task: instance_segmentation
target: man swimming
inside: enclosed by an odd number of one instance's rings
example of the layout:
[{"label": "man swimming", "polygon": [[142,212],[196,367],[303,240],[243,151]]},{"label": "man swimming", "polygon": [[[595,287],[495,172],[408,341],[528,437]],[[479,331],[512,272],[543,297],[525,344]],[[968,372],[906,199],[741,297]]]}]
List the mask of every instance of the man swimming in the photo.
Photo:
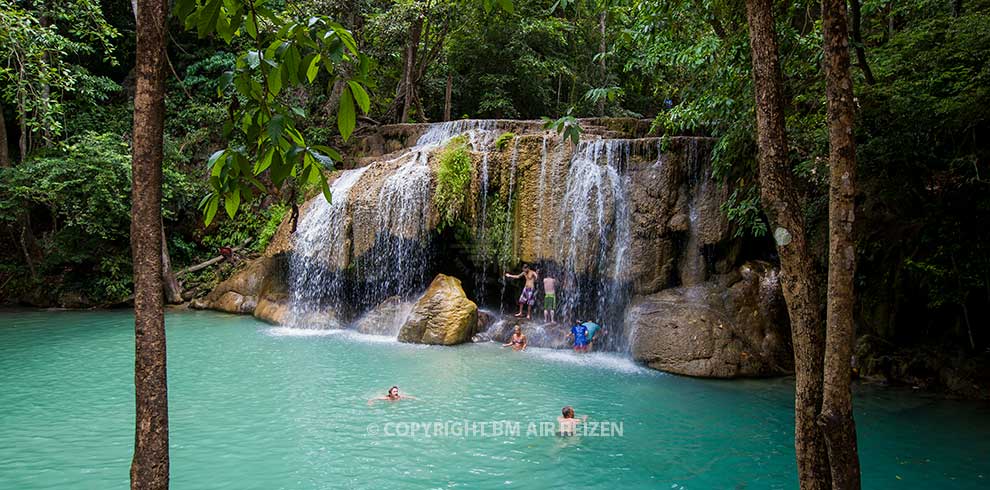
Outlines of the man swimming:
[{"label": "man swimming", "polygon": [[583,423],[587,420],[587,415],[583,415],[579,418],[576,418],[574,410],[571,406],[566,406],[562,408],[562,415],[558,417],[558,424],[559,430],[558,435],[565,436],[573,436],[576,432],[576,427],[578,423]]},{"label": "man swimming", "polygon": [[557,305],[555,293],[556,283],[556,279],[552,277],[546,277],[543,279],[544,293],[544,300],[543,304],[544,310],[544,322],[553,323],[555,322],[554,318],[556,305]]},{"label": "man swimming", "polygon": [[587,352],[588,346],[588,329],[584,324],[578,323],[571,328],[571,333],[566,337],[569,339],[573,338],[573,347],[576,352]]},{"label": "man swimming", "polygon": [[530,269],[528,265],[524,264],[520,273],[515,275],[507,273],[504,276],[515,279],[525,277],[525,286],[518,300],[519,311],[514,317],[522,317],[524,304],[528,306],[526,318],[531,320],[531,311],[535,301],[535,283],[538,277],[538,273],[534,270]]},{"label": "man swimming", "polygon": [[414,400],[418,398],[411,395],[400,395],[399,390],[397,386],[392,386],[387,392],[385,396],[380,397],[376,397],[368,400],[368,404],[371,405],[376,401],[380,400],[391,401],[398,401],[402,399],[412,399]]}]

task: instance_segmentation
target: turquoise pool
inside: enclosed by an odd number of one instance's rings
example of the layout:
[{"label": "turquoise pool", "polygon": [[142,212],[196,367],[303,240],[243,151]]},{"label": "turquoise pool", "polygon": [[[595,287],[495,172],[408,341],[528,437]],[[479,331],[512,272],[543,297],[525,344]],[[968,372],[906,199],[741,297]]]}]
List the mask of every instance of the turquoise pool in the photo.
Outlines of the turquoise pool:
[{"label": "turquoise pool", "polygon": [[[741,489],[796,488],[792,441],[792,385],[789,379],[718,382],[677,377],[646,370],[619,356],[543,350],[515,353],[491,343],[445,348],[399,344],[387,339],[344,332],[319,332],[275,328],[250,318],[202,312],[175,311],[168,314],[172,489],[470,488],[560,488]],[[130,312],[68,312],[0,311],[0,489],[127,489],[133,432],[133,338]],[[990,408],[986,404],[944,401],[911,392],[859,387],[856,400],[864,489],[990,488]],[[610,423],[609,430],[566,439],[527,430],[554,420],[564,404],[595,421]],[[394,384],[420,399],[369,406],[367,401]],[[520,433],[495,435],[497,425],[509,433],[517,422]]]}]

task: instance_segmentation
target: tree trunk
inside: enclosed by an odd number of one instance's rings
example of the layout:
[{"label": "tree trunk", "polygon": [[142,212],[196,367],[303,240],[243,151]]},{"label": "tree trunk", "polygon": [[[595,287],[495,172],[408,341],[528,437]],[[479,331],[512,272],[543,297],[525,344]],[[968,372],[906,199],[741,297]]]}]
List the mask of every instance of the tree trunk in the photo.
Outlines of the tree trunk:
[{"label": "tree trunk", "polygon": [[962,14],[963,10],[963,0],[952,0],[952,17],[958,18]]},{"label": "tree trunk", "polygon": [[163,225],[162,223],[161,228],[162,243],[161,247],[162,269],[163,291],[165,301],[169,304],[181,304],[183,301],[181,296],[182,292],[181,288],[175,275],[172,268],[167,244],[167,240]]},{"label": "tree trunk", "polygon": [[423,17],[418,17],[413,23],[410,30],[410,35],[406,49],[404,74],[403,77],[404,81],[403,94],[403,103],[402,110],[399,122],[404,123],[408,121],[409,111],[413,103],[416,82],[415,75],[416,58],[423,24]]},{"label": "tree trunk", "polygon": [[871,69],[867,61],[861,33],[861,9],[860,0],[850,0],[851,12],[851,20],[852,34],[855,44],[855,48],[859,67],[864,74],[864,78],[867,84],[872,85],[876,82]]},{"label": "tree trunk", "polygon": [[444,112],[443,121],[451,121],[452,99],[452,89],[453,77],[452,73],[448,73],[445,93],[445,97]]},{"label": "tree trunk", "polygon": [[131,236],[135,291],[135,385],[136,407],[135,446],[130,473],[131,489],[167,489],[169,483],[168,423],[165,325],[164,321],[161,211],[164,103],[166,0],[145,0],[138,3],[136,65],[137,81],[134,102],[132,213]]},{"label": "tree trunk", "polygon": [[830,183],[829,210],[829,257],[827,299],[827,330],[825,354],[823,404],[819,422],[825,437],[833,489],[847,490],[860,488],[860,472],[851,391],[851,367],[853,346],[855,339],[854,311],[855,303],[853,291],[856,260],[853,228],[855,215],[856,155],[853,130],[855,110],[847,27],[846,0],[822,0],[824,56],[828,110]]},{"label": "tree trunk", "polygon": [[[606,28],[607,10],[603,10],[599,16],[599,31],[600,35],[599,54],[601,88],[605,88],[607,84],[606,51],[607,47],[606,38]],[[605,107],[606,99],[603,97],[597,101],[597,115],[601,117],[605,115]]]},{"label": "tree trunk", "polygon": [[7,134],[3,111],[3,107],[0,103],[0,168],[11,167]]},{"label": "tree trunk", "polygon": [[758,155],[762,203],[773,228],[781,264],[780,280],[790,319],[795,359],[795,446],[800,486],[804,490],[829,488],[829,473],[825,443],[816,421],[822,402],[823,330],[819,296],[820,287],[814,262],[807,243],[804,218],[788,159],[788,147],[784,123],[782,85],[771,0],[746,0],[752,58],[752,67],[756,108]]},{"label": "tree trunk", "polygon": [[29,130],[27,122],[27,116],[25,106],[24,95],[20,94],[18,106],[19,129],[20,131],[18,145],[20,154],[19,155],[19,161],[23,163],[26,159],[28,151],[28,134]]}]

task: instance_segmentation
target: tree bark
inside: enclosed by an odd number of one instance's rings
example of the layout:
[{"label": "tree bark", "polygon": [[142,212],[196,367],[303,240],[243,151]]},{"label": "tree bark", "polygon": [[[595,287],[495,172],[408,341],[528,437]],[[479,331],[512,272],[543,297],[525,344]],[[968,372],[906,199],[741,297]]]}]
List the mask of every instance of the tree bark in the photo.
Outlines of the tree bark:
[{"label": "tree bark", "polygon": [[29,130],[27,122],[27,116],[25,106],[24,95],[20,94],[18,106],[19,130],[20,130],[18,143],[19,155],[19,160],[22,164],[26,159],[28,151],[28,134]]},{"label": "tree bark", "polygon": [[756,110],[758,154],[762,203],[773,227],[781,264],[780,282],[790,318],[795,360],[795,445],[800,487],[804,490],[829,488],[829,470],[824,440],[816,421],[822,402],[823,330],[819,298],[820,286],[812,255],[808,248],[805,223],[792,172],[789,166],[788,149],[784,119],[781,75],[771,0],[746,0],[746,6],[749,29]]},{"label": "tree bark", "polygon": [[861,9],[860,0],[850,0],[852,36],[855,43],[855,48],[857,56],[858,65],[864,75],[865,82],[870,85],[875,84],[875,79],[871,69],[867,61],[861,33]]},{"label": "tree bark", "polygon": [[855,218],[856,162],[854,127],[855,108],[847,27],[846,0],[822,0],[824,55],[828,109],[830,182],[829,205],[829,257],[826,318],[827,330],[825,352],[823,404],[819,422],[825,437],[833,489],[860,489],[860,473],[851,390],[851,363],[855,334],[854,315],[855,301],[853,292],[856,260],[853,227]]},{"label": "tree bark", "polygon": [[452,89],[453,77],[452,73],[448,73],[445,93],[445,97],[444,112],[443,121],[451,121],[452,99]]},{"label": "tree bark", "polygon": [[[603,6],[603,10],[599,16],[599,31],[600,37],[599,54],[601,88],[605,88],[607,84],[606,49],[607,49],[606,30],[607,11]],[[605,115],[605,107],[606,99],[603,97],[597,101],[597,115],[601,117]]]},{"label": "tree bark", "polygon": [[0,168],[11,167],[6,126],[5,123],[2,104],[0,104]]},{"label": "tree bark", "polygon": [[183,301],[181,296],[182,290],[172,268],[167,243],[167,237],[165,233],[163,223],[161,226],[161,234],[162,238],[161,243],[162,274],[164,299],[169,304],[181,304]]},{"label": "tree bark", "polygon": [[137,81],[134,102],[132,213],[131,236],[135,290],[135,379],[136,417],[134,453],[130,471],[131,489],[167,489],[169,484],[168,424],[165,325],[164,319],[161,209],[164,106],[166,0],[143,0],[138,3],[136,65]]},{"label": "tree bark", "polygon": [[410,35],[406,49],[404,74],[403,79],[404,84],[402,92],[403,102],[402,110],[399,122],[404,123],[408,121],[409,113],[414,98],[416,82],[415,75],[416,58],[423,24],[423,19],[420,15],[414,22],[410,30]]}]

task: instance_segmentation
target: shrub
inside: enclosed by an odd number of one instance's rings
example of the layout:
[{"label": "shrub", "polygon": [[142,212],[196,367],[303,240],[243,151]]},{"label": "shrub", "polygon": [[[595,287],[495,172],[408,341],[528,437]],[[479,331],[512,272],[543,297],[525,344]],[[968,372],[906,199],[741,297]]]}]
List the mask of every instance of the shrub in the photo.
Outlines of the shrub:
[{"label": "shrub", "polygon": [[452,225],[461,218],[471,178],[471,156],[468,149],[467,141],[462,137],[453,139],[441,153],[439,157],[440,164],[437,176],[437,184],[433,199],[440,216],[438,227],[441,231],[445,228]]}]

